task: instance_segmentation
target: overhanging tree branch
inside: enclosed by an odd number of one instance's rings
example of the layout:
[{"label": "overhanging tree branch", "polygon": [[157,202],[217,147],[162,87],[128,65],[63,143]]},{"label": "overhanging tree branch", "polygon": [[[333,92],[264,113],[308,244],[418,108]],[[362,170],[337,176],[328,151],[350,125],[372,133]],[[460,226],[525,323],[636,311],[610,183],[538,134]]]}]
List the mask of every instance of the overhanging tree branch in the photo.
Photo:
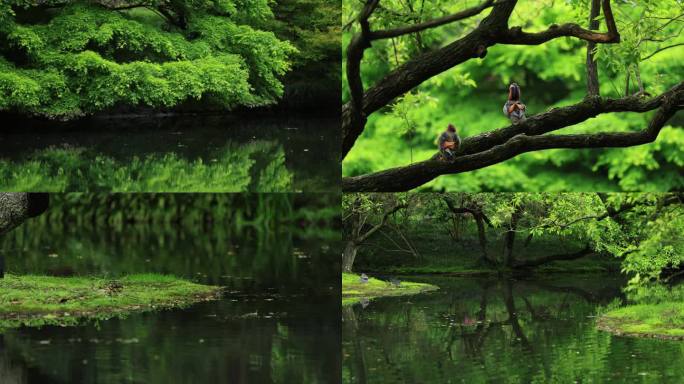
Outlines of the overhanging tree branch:
[{"label": "overhanging tree branch", "polygon": [[[489,47],[498,43],[517,44],[539,44],[563,36],[572,36],[599,43],[619,43],[620,37],[615,24],[609,0],[603,0],[602,4],[608,32],[602,33],[584,29],[576,24],[567,24],[551,27],[546,31],[535,33],[526,33],[519,27],[508,29],[508,20],[516,5],[517,0],[507,0],[493,3],[491,12],[475,29],[463,37],[439,49],[425,53],[403,64],[388,74],[364,93],[360,75],[360,63],[364,50],[370,46],[371,31],[364,35],[362,23],[362,33],[353,39],[348,48],[347,74],[352,100],[342,107],[342,158],[346,156],[365,127],[367,116],[387,105],[397,97],[409,91],[428,79],[472,58],[484,58]],[[474,15],[489,7],[484,5],[462,12],[468,15]],[[391,33],[402,33],[406,31],[396,31]],[[372,2],[368,0],[366,6]],[[430,28],[423,25],[423,29]],[[352,67],[350,76],[350,63]]]},{"label": "overhanging tree branch", "polygon": [[570,23],[559,25],[552,25],[545,31],[533,33],[527,33],[523,31],[521,27],[510,28],[507,33],[501,35],[499,43],[529,45],[539,45],[559,37],[574,37],[594,43],[619,43],[620,37],[615,23],[610,4],[610,0],[602,0],[602,8],[606,25],[608,30],[606,33],[602,33],[585,29],[574,23]]},{"label": "overhanging tree branch", "polygon": [[474,16],[480,13],[494,4],[494,0],[487,0],[480,5],[452,14],[420,23],[398,28],[392,29],[375,31],[371,32],[370,37],[371,40],[385,39],[397,37],[408,34],[423,31],[423,30],[437,27]]},{"label": "overhanging tree branch", "polygon": [[[684,108],[684,81],[658,97],[646,101],[641,101],[635,97],[616,99],[589,98],[572,106],[556,109],[530,118],[524,123],[481,134],[463,141],[463,153],[455,161],[450,163],[439,161],[435,158],[405,166],[361,176],[343,178],[342,185],[343,191],[405,191],[418,187],[440,175],[461,173],[478,169],[499,163],[526,152],[558,148],[592,148],[636,146],[654,141],[667,121],[678,110]],[[630,111],[643,112],[660,107],[645,130],[634,132],[609,132],[589,134],[565,135],[543,135],[549,132],[575,124],[604,112]]]},{"label": "overhanging tree branch", "polygon": [[[587,44],[586,61],[587,83],[587,94],[590,96],[600,96],[600,90],[598,76],[598,70],[597,63],[594,56],[594,51],[596,47],[596,43],[592,41],[588,41]],[[589,29],[596,30],[599,28],[599,21],[595,19],[599,16],[600,0],[591,0],[591,4],[589,20]]]},{"label": "overhanging tree branch", "polygon": [[[363,51],[370,46],[370,29],[364,34],[364,25],[361,21],[366,9],[372,1],[368,0],[358,19],[363,31],[354,37],[347,48],[347,74],[351,97],[351,101],[342,106],[342,157],[346,156],[365,127],[367,116],[385,106],[396,97],[405,93],[432,77],[472,58],[485,56],[487,47],[495,44],[495,31],[505,32],[508,20],[516,4],[516,0],[500,1],[493,5],[492,11],[480,24],[476,29],[460,39],[442,48],[425,53],[401,65],[378,82],[364,93],[360,75],[360,62],[363,56]],[[372,8],[374,11],[378,1]]]}]

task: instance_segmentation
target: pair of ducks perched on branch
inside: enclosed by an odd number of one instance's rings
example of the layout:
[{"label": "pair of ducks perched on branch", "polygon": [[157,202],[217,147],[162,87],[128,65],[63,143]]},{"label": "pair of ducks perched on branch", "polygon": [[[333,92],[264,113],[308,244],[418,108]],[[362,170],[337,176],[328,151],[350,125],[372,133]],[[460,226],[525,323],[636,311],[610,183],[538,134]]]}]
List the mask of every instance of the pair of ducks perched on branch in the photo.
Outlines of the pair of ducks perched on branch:
[{"label": "pair of ducks perched on branch", "polygon": [[[526,106],[520,100],[521,93],[520,88],[517,83],[511,83],[509,87],[508,99],[503,107],[503,112],[511,121],[514,125],[526,119],[525,114]],[[458,134],[456,128],[453,124],[449,124],[447,130],[440,135],[438,139],[438,148],[443,159],[450,162],[455,160],[457,154],[461,147],[461,139]]]}]

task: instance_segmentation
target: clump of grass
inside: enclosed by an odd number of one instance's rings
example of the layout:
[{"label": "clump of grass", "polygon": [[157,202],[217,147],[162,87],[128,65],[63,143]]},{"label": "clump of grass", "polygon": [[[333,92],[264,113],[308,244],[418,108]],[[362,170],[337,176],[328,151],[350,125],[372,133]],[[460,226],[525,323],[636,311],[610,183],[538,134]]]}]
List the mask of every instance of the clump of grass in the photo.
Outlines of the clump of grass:
[{"label": "clump of grass", "polygon": [[104,320],[115,317],[124,317],[131,313],[185,307],[194,303],[218,298],[221,291],[220,287],[197,284],[168,275],[147,274],[126,276],[116,280],[94,277],[61,277],[26,275],[18,276],[9,274],[0,280],[0,330],[24,326],[57,325],[61,326],[76,325],[92,320]]},{"label": "clump of grass", "polygon": [[684,302],[661,302],[653,304],[641,304],[631,305],[607,311],[598,320],[597,325],[600,329],[620,335],[661,338],[684,340]]},{"label": "clump of grass", "polygon": [[366,283],[361,283],[359,275],[348,273],[342,273],[342,304],[347,305],[356,303],[362,298],[372,299],[373,298],[388,296],[399,296],[416,294],[440,289],[436,286],[428,284],[402,281],[397,287],[389,282],[370,277]]}]

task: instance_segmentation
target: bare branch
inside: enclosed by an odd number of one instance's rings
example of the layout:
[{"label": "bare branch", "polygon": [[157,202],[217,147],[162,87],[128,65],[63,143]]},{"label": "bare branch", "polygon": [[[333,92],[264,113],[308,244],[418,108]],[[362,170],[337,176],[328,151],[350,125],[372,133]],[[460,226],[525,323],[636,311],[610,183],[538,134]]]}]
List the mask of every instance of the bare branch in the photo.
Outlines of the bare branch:
[{"label": "bare branch", "polygon": [[[596,43],[592,41],[588,41],[587,44],[586,63],[587,81],[587,92],[589,96],[600,96],[600,91],[598,77],[598,72],[597,63],[594,57],[594,51],[596,47]],[[599,21],[595,19],[598,17],[599,13],[600,0],[591,0],[591,6],[589,20],[589,30],[597,30],[599,27]]]},{"label": "bare branch", "polygon": [[363,109],[364,88],[361,76],[361,61],[363,58],[365,50],[371,46],[370,35],[370,26],[368,20],[379,4],[379,0],[367,0],[364,7],[358,16],[357,20],[361,27],[361,32],[354,36],[348,46],[347,51],[347,60],[346,71],[351,97],[350,116],[349,125],[361,130],[365,126],[366,118]]},{"label": "bare branch", "polygon": [[674,44],[662,47],[656,50],[650,54],[645,57],[641,58],[640,61],[644,61],[649,59],[659,53],[668,49],[669,49],[680,46],[684,46],[684,43],[676,43],[678,44]]},{"label": "bare branch", "polygon": [[386,30],[373,31],[370,36],[370,40],[386,39],[423,31],[423,30],[437,27],[474,16],[480,13],[494,4],[494,0],[487,0],[482,4],[456,13],[420,23],[398,28]]},{"label": "bare branch", "polygon": [[355,240],[359,244],[363,243],[366,240],[385,225],[389,217],[401,209],[407,208],[409,206],[406,204],[398,204],[392,208],[384,213],[380,223],[377,224],[364,234],[360,236]]},{"label": "bare branch", "polygon": [[531,33],[524,32],[521,27],[516,27],[509,29],[507,33],[501,36],[499,43],[525,45],[538,45],[559,37],[569,36],[596,43],[620,43],[620,37],[615,22],[610,4],[610,0],[602,0],[602,8],[608,32],[601,33],[585,29],[577,24],[571,23],[550,26],[547,30],[541,32]]}]

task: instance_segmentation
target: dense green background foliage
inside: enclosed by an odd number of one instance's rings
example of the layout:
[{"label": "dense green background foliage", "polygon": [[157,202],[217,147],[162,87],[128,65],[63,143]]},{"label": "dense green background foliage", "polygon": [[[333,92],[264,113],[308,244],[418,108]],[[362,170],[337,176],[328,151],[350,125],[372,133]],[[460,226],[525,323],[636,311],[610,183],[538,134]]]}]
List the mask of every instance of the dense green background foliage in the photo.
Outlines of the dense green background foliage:
[{"label": "dense green background foliage", "polygon": [[341,89],[341,81],[339,69],[341,62],[340,42],[341,38],[341,7],[339,2],[326,0],[277,0],[273,6],[276,22],[270,26],[279,38],[290,41],[297,49],[292,57],[292,70],[284,77],[285,93],[281,103],[299,108],[329,108],[337,112],[339,108]]},{"label": "dense green background foliage", "polygon": [[297,49],[268,30],[275,21],[270,1],[264,0],[186,1],[143,1],[139,7],[126,7],[134,3],[120,2],[50,1],[51,6],[39,6],[38,2],[5,0],[0,9],[0,109],[61,118],[68,118],[122,106],[172,107],[185,102],[198,100],[225,108],[268,105],[277,101],[283,93],[282,76],[291,68],[292,58]]},{"label": "dense green background foliage", "polygon": [[[538,46],[492,46],[484,59],[473,59],[430,79],[382,110],[371,115],[364,131],[343,163],[343,175],[353,176],[403,165],[429,158],[436,152],[435,138],[450,123],[457,125],[462,138],[503,127],[510,124],[500,110],[506,100],[508,82],[515,81],[522,86],[522,100],[526,103],[528,115],[542,113],[554,107],[569,105],[581,100],[586,92],[586,42],[573,38],[560,38]],[[684,159],[681,149],[684,144],[684,117],[681,112],[671,119],[655,143],[625,149],[583,150],[558,149],[524,154],[506,162],[472,172],[451,176],[442,176],[422,187],[426,190],[492,191],[668,191],[684,187],[681,175]],[[634,75],[638,71],[646,91],[654,96],[681,82],[684,71],[684,37],[682,33],[684,5],[678,0],[629,2],[613,1],[613,10],[621,37],[620,44],[598,46],[597,54],[602,97],[625,97],[626,74],[631,73],[630,95],[638,91]],[[393,39],[374,41],[371,49],[366,50],[361,66],[364,83],[368,87],[409,59],[453,41],[471,30],[490,11],[484,11],[481,15],[445,26]],[[554,23],[574,22],[587,27],[590,2],[585,0],[554,1],[520,0],[509,24],[532,32],[544,30]],[[384,29],[406,25],[452,13],[476,5],[477,1],[388,1],[372,15],[371,29]],[[625,132],[644,129],[653,113],[610,113],[559,131],[565,133]],[[343,16],[345,23],[353,19],[360,8],[359,2],[344,0]],[[343,34],[344,49],[359,26],[355,22],[349,31]],[[347,83],[344,78],[344,102],[349,100]]]},{"label": "dense green background foliage", "polygon": [[[586,247],[592,250],[594,255],[588,254],[576,259],[562,261],[550,260],[536,267],[554,266],[561,269],[601,269],[612,261],[619,262],[623,273],[629,276],[634,286],[649,281],[668,281],[671,275],[684,268],[684,239],[681,235],[681,229],[684,224],[684,206],[679,195],[654,193],[618,193],[610,194],[586,193],[453,193],[447,194],[418,193],[414,194],[346,194],[343,199],[343,213],[345,233],[348,239],[350,217],[354,214],[363,214],[366,227],[379,223],[383,214],[401,201],[407,204],[406,208],[392,215],[384,230],[371,237],[368,244],[362,244],[358,258],[359,263],[381,270],[391,268],[418,271],[456,271],[506,269],[504,245],[506,234],[513,230],[516,239],[513,248],[514,268],[530,261],[560,254],[571,254]],[[475,222],[471,213],[453,213],[445,202],[445,198],[451,200],[455,208],[481,209],[490,222],[485,226],[489,263],[483,263]]]}]

